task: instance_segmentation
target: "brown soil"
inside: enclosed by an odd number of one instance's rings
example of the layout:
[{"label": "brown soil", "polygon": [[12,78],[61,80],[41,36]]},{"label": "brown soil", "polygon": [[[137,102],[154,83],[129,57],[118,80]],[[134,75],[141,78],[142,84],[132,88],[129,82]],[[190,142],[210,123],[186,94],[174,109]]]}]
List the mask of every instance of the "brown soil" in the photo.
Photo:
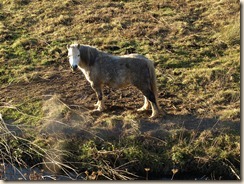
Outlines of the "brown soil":
[{"label": "brown soil", "polygon": [[181,105],[174,104],[174,96],[172,95],[165,94],[164,89],[159,89],[159,103],[161,107],[166,114],[163,113],[159,118],[152,120],[148,118],[151,114],[151,110],[143,112],[138,112],[135,110],[143,105],[143,96],[139,90],[131,86],[123,89],[111,89],[107,87],[103,88],[105,99],[105,104],[107,108],[104,113],[92,113],[92,111],[96,102],[96,95],[83,75],[79,70],[75,74],[69,70],[68,64],[65,63],[64,66],[41,68],[37,68],[35,72],[35,76],[31,78],[28,82],[11,83],[0,88],[0,101],[3,102],[16,104],[24,102],[24,100],[33,98],[37,99],[44,100],[53,95],[58,95],[61,100],[72,109],[84,112],[89,112],[89,114],[96,119],[95,124],[103,122],[103,119],[113,115],[123,117],[132,114],[136,119],[140,121],[141,132],[153,131],[155,132],[160,129],[170,129],[176,126],[188,129],[195,129],[202,130],[212,128],[217,128],[219,127],[231,129],[240,130],[240,124],[231,122],[222,122],[214,118],[202,117],[198,117],[191,115],[184,105],[180,104]]}]

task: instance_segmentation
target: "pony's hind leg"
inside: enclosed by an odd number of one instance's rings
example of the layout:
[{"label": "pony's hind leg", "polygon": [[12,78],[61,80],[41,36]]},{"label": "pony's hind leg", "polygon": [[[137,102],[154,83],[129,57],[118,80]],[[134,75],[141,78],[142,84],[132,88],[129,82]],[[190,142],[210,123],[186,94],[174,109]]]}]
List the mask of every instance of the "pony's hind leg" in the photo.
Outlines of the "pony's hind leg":
[{"label": "pony's hind leg", "polygon": [[159,113],[158,106],[157,107],[156,103],[154,103],[150,101],[150,102],[152,109],[152,113],[150,117],[150,118],[154,118],[158,117]]},{"label": "pony's hind leg", "polygon": [[148,100],[146,96],[144,96],[144,103],[142,107],[136,110],[139,111],[143,111],[149,109],[149,104]]},{"label": "pony's hind leg", "polygon": [[143,89],[141,90],[144,95],[145,96],[146,96],[150,103],[152,108],[152,113],[150,117],[151,118],[156,118],[159,114],[159,110],[156,100],[155,94],[149,89]]}]

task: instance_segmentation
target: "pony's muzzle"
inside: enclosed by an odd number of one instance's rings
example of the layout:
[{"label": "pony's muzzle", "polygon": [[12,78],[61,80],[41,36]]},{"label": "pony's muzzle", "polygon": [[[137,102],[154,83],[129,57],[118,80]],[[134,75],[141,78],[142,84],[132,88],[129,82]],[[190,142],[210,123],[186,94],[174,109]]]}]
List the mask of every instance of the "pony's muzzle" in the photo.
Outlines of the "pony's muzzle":
[{"label": "pony's muzzle", "polygon": [[73,71],[77,70],[78,66],[76,65],[72,65],[71,67],[72,71]]}]

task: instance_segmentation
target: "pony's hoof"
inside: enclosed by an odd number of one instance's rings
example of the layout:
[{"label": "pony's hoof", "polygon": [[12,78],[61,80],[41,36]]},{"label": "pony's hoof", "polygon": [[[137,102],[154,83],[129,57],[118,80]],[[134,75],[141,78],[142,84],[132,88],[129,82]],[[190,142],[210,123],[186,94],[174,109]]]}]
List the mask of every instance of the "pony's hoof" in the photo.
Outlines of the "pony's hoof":
[{"label": "pony's hoof", "polygon": [[138,110],[137,108],[137,112],[145,111],[147,109],[143,108],[139,108]]},{"label": "pony's hoof", "polygon": [[97,109],[93,109],[95,110],[92,110],[92,112],[101,112]]},{"label": "pony's hoof", "polygon": [[148,118],[152,119],[155,119],[159,117],[159,114],[157,113],[153,114]]},{"label": "pony's hoof", "polygon": [[105,110],[105,107],[102,107],[100,106],[96,109],[94,110],[101,112]]}]

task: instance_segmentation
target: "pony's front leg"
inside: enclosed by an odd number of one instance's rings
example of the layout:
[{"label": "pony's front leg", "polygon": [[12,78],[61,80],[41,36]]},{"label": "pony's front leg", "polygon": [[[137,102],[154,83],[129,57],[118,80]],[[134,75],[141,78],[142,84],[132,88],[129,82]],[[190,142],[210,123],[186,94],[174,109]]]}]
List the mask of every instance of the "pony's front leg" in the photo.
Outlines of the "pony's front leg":
[{"label": "pony's front leg", "polygon": [[96,111],[104,111],[105,110],[105,106],[103,100],[98,100],[97,104],[96,102],[97,107]]},{"label": "pony's front leg", "polygon": [[98,102],[94,104],[95,107],[98,107],[99,103],[97,103],[100,101],[96,101]]},{"label": "pony's front leg", "polygon": [[96,94],[98,99],[97,103],[94,105],[97,106],[96,112],[97,111],[101,111],[105,110],[105,106],[103,100],[103,96],[101,86],[99,86],[92,84],[92,87]]}]

